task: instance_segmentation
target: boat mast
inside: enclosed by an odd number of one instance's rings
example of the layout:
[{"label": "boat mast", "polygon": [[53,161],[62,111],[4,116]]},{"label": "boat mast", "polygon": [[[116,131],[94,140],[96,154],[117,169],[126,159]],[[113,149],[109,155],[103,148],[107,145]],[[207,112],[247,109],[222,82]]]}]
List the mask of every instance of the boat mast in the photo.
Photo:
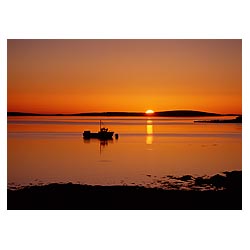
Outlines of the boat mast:
[{"label": "boat mast", "polygon": [[100,121],[100,132],[101,130],[101,119]]}]

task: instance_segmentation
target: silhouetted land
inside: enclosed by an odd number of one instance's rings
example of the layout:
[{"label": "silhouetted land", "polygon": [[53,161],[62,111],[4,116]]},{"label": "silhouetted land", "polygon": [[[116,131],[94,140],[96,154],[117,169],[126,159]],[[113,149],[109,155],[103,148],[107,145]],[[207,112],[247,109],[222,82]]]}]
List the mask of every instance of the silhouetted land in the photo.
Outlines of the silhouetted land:
[{"label": "silhouetted land", "polygon": [[242,123],[242,116],[239,116],[234,119],[220,120],[204,120],[202,121],[203,120],[198,121],[194,121],[194,122],[199,123]]},{"label": "silhouetted land", "polygon": [[[242,176],[241,171],[235,171],[231,172],[224,172],[224,174],[218,174],[209,178],[203,177],[199,177],[195,178],[190,175],[186,175],[178,178],[170,177],[185,182],[193,180],[193,189],[187,191],[175,189],[149,188],[138,186],[95,186],[75,184],[70,183],[66,184],[50,184],[42,186],[31,186],[16,190],[8,190],[8,209],[92,209],[96,210],[103,209],[156,209],[160,210],[165,209],[207,209],[224,209],[242,209]],[[210,185],[213,189],[205,191],[197,191],[195,188]]]},{"label": "silhouetted land", "polygon": [[[149,116],[143,112],[103,112],[97,113],[99,112],[91,113],[86,113],[66,114],[39,114],[33,113],[13,112],[7,112],[8,117],[9,116]],[[172,111],[166,111],[154,112],[156,113],[149,115],[151,116],[164,117],[195,117],[214,116],[236,116],[236,114],[221,114],[205,112],[201,111],[185,110],[174,110]]]}]

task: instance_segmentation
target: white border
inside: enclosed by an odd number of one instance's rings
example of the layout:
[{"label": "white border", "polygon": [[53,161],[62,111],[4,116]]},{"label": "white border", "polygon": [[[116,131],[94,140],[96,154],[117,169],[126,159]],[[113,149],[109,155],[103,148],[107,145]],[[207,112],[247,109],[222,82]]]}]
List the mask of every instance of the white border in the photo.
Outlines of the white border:
[{"label": "white border", "polygon": [[[0,2],[0,48],[1,60],[0,71],[1,89],[0,93],[1,109],[1,130],[0,201],[0,230],[1,240],[0,244],[3,249],[74,249],[80,247],[88,249],[157,249],[161,248],[180,249],[248,249],[250,244],[248,239],[249,229],[249,153],[250,143],[249,130],[250,126],[249,115],[249,72],[250,64],[249,59],[250,45],[249,28],[247,24],[249,20],[247,1],[215,0],[205,1],[191,0],[163,1],[133,0],[119,1],[115,0],[69,1],[33,1],[29,0],[19,1],[7,1]],[[6,162],[7,158],[6,133],[6,42],[6,38],[137,38],[212,38],[232,38],[243,39],[243,188],[243,211],[6,211],[6,190],[7,178]]]}]

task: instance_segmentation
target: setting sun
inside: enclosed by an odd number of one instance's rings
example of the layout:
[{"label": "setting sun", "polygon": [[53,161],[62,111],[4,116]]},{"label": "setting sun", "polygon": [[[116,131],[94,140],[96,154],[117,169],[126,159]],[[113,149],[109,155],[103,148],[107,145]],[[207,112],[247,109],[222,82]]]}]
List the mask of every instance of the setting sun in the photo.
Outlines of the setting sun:
[{"label": "setting sun", "polygon": [[149,114],[153,114],[155,112],[152,110],[148,110],[144,113]]}]

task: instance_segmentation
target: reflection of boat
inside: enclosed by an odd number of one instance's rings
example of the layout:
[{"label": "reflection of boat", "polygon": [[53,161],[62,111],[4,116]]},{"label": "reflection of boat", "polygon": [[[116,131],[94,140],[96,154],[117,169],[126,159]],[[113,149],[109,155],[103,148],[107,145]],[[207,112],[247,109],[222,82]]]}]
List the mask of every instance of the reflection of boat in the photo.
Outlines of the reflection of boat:
[{"label": "reflection of boat", "polygon": [[[83,142],[87,144],[88,144],[92,142],[97,143],[99,142],[101,146],[106,146],[110,143],[113,143],[114,142],[113,138],[104,139],[100,138],[90,138],[86,137],[88,138],[83,137]],[[91,139],[93,140],[90,140]]]},{"label": "reflection of boat", "polygon": [[84,139],[98,138],[99,139],[103,140],[112,139],[114,133],[113,131],[109,131],[108,128],[101,127],[101,119],[100,122],[100,131],[98,132],[94,132],[94,133],[90,131],[84,131],[83,134]]},{"label": "reflection of boat", "polygon": [[100,138],[87,138],[89,137],[85,138],[85,136],[83,139],[84,143],[88,144],[92,142],[96,142],[95,143],[99,142],[100,148],[100,154],[102,153],[102,149],[103,149],[109,145],[111,143],[112,145],[113,141],[113,138],[104,138],[106,139]]}]

